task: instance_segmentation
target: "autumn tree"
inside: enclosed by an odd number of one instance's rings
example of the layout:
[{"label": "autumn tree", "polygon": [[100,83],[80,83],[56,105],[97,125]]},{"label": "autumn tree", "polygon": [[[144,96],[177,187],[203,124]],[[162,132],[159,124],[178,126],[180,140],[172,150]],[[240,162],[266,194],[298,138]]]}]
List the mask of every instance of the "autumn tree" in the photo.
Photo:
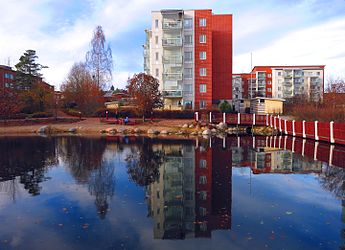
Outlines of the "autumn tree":
[{"label": "autumn tree", "polygon": [[94,80],[99,88],[102,88],[112,81],[112,71],[113,67],[112,52],[110,46],[105,46],[106,41],[102,26],[97,26],[94,32],[93,37],[90,44],[90,51],[87,52],[86,57],[86,64],[91,73]]},{"label": "autumn tree", "polygon": [[127,85],[127,89],[130,96],[132,97],[137,109],[138,114],[142,116],[145,121],[145,115],[149,114],[154,108],[158,108],[163,107],[162,96],[159,90],[159,83],[157,79],[150,75],[143,73],[138,73],[140,74],[135,74],[132,78],[128,80]]},{"label": "autumn tree", "polygon": [[129,153],[125,159],[127,166],[127,172],[129,175],[130,180],[137,184],[139,186],[145,187],[158,180],[160,175],[159,168],[164,163],[165,159],[165,153],[161,150],[154,150],[154,148],[151,140],[145,137],[141,138],[142,142],[138,144],[138,148],[135,148],[130,154]]},{"label": "autumn tree", "polygon": [[20,57],[19,61],[15,66],[16,70],[17,70],[15,79],[16,85],[18,89],[27,89],[32,87],[32,86],[38,78],[42,78],[42,73],[41,75],[40,71],[45,68],[49,68],[47,66],[43,66],[35,61],[39,58],[38,57],[35,50],[26,50],[22,56]]},{"label": "autumn tree", "polygon": [[76,106],[83,114],[87,115],[91,115],[99,108],[103,106],[102,92],[97,83],[94,82],[91,74],[84,63],[80,62],[73,65],[69,73],[65,82],[61,87],[62,93],[64,97],[64,103],[66,107]]},{"label": "autumn tree", "polygon": [[0,93],[0,118],[4,120],[5,121],[9,118],[14,114],[18,113],[21,109],[22,107],[22,103],[19,97],[17,92],[14,89],[10,88],[4,88]]}]

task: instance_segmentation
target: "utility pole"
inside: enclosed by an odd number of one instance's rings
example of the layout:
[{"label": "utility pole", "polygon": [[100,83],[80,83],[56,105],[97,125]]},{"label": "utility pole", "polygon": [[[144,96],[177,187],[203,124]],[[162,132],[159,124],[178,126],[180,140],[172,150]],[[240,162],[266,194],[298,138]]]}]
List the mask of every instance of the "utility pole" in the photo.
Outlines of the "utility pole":
[{"label": "utility pole", "polygon": [[250,72],[251,70],[250,77],[250,93],[251,97],[249,98],[252,99],[253,98],[253,94],[252,81],[252,51],[251,54],[251,63]]}]

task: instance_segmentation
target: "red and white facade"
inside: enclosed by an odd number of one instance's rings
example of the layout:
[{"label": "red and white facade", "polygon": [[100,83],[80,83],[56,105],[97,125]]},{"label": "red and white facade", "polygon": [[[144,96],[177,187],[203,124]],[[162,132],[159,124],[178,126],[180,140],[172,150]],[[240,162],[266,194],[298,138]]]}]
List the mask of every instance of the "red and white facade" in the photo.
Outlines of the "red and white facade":
[{"label": "red and white facade", "polygon": [[318,65],[316,66],[255,66],[250,73],[238,74],[233,74],[233,91],[238,90],[236,94],[232,96],[234,100],[239,99],[252,98],[256,97],[277,98],[289,99],[298,96],[302,96],[302,97],[312,101],[320,101],[323,99],[324,87],[324,65]]},{"label": "red and white facade", "polygon": [[144,71],[152,75],[158,79],[160,83],[160,89],[163,93],[164,103],[164,109],[208,109],[221,100],[232,100],[232,15],[214,15],[211,10],[163,10],[152,12],[152,29],[146,30],[147,38],[146,43],[144,46]]}]

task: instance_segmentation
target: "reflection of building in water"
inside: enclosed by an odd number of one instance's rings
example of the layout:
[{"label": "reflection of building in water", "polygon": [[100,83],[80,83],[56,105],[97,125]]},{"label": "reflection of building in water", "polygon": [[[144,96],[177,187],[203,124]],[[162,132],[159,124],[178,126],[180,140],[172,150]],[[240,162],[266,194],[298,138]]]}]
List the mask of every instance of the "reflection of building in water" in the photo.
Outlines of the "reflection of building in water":
[{"label": "reflection of building in water", "polygon": [[162,149],[165,153],[165,162],[160,167],[160,176],[158,181],[148,186],[149,204],[150,215],[152,216],[155,222],[154,229],[154,238],[165,239],[181,239],[194,236],[195,206],[194,193],[195,195],[194,170],[194,151],[192,145],[175,144],[173,145],[163,145]]},{"label": "reflection of building in water", "polygon": [[265,173],[307,173],[311,172],[316,173],[322,173],[322,163],[313,160],[309,161],[301,156],[290,151],[277,148],[261,147],[254,149],[254,164],[252,164],[252,170],[254,174]]},{"label": "reflection of building in water", "polygon": [[213,151],[208,146],[208,142],[206,141],[195,147],[191,145],[166,145],[162,146],[166,156],[165,162],[160,168],[160,177],[158,181],[150,185],[147,189],[149,200],[149,211],[154,220],[154,238],[165,239],[180,239],[196,237],[211,237],[211,231],[219,229],[230,229],[231,201],[231,152],[222,149]]},{"label": "reflection of building in water", "polygon": [[265,173],[320,173],[322,172],[322,162],[300,155],[289,150],[285,150],[281,148],[282,145],[277,144],[276,147],[268,145],[267,140],[269,137],[257,139],[249,137],[250,141],[246,138],[240,139],[239,136],[237,145],[227,141],[227,145],[230,145],[232,149],[232,166],[242,166],[251,167],[254,174]]},{"label": "reflection of building in water", "polygon": [[343,228],[341,232],[341,236],[343,237],[343,245],[341,249],[345,249],[345,201],[343,198],[342,203],[342,205],[343,209],[341,215],[341,221],[344,223]]}]

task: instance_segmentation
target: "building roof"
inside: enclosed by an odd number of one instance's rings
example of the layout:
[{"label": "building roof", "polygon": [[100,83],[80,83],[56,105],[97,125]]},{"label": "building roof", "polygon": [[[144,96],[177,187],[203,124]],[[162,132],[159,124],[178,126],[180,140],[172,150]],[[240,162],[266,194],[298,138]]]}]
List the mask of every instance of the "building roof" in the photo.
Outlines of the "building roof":
[{"label": "building roof", "polygon": [[276,66],[272,66],[266,65],[268,66],[254,66],[252,70],[252,71],[266,68],[283,69],[289,68],[290,69],[299,68],[312,69],[319,68],[324,69],[325,67],[325,65],[294,65]]},{"label": "building roof", "polygon": [[279,98],[275,98],[261,97],[257,97],[250,99],[252,100],[256,100],[260,99],[269,100],[276,101],[280,101],[284,102],[285,100],[286,99]]}]

